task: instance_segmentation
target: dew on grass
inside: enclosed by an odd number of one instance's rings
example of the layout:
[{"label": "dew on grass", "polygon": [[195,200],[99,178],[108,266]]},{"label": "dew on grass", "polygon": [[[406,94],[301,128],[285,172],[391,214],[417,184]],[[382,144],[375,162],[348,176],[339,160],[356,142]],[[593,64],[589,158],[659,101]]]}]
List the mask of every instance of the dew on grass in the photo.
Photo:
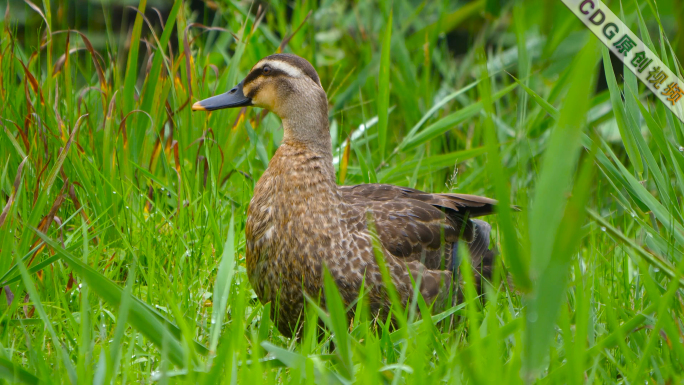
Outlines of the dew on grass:
[{"label": "dew on grass", "polygon": [[679,146],[679,150],[680,152],[684,152],[684,146]]},{"label": "dew on grass", "polygon": [[605,232],[606,231],[606,227],[605,226],[601,226],[601,231]]}]

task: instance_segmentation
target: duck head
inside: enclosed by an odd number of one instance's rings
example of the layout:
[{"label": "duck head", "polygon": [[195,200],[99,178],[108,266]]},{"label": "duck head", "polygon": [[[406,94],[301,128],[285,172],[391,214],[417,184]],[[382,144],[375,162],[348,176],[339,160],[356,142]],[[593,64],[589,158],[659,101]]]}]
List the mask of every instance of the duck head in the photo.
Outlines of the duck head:
[{"label": "duck head", "polygon": [[274,113],[282,119],[284,131],[284,138],[306,143],[311,142],[329,142],[327,97],[316,71],[307,60],[292,54],[274,54],[260,60],[240,83],[225,93],[196,102],[191,108],[196,111],[211,111],[226,108],[253,106],[264,108]]}]

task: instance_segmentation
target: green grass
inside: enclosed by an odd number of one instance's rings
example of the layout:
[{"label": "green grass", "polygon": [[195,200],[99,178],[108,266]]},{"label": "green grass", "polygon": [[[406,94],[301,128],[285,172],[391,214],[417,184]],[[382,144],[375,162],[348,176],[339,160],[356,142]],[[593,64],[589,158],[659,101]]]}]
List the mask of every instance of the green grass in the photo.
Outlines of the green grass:
[{"label": "green grass", "polygon": [[[610,64],[608,52],[560,2],[533,0],[512,3],[484,0],[470,2],[397,0],[391,2],[273,1],[263,8],[246,2],[208,1],[202,14],[185,3],[139,2],[146,16],[108,3],[52,1],[30,3],[13,0],[0,28],[0,383],[111,383],[419,383],[681,383],[684,379],[683,309],[684,265],[684,127],[629,71]],[[489,218],[500,255],[493,284],[479,302],[469,274],[464,277],[466,302],[427,318],[427,305],[419,297],[405,308],[394,302],[397,329],[382,320],[374,324],[361,300],[354,319],[346,319],[345,306],[330,279],[326,277],[327,310],[310,301],[304,318],[328,325],[322,332],[308,321],[300,342],[282,337],[269,319],[273,304],[260,305],[247,281],[244,260],[246,210],[254,187],[283,136],[278,118],[257,109],[191,113],[191,103],[230,88],[243,78],[255,61],[280,49],[306,57],[316,67],[330,99],[331,131],[340,184],[385,182],[438,192],[446,191],[491,196],[504,202],[498,214]],[[610,6],[674,72],[684,72],[684,21],[682,0],[613,1]],[[165,6],[162,21],[152,8]]]}]

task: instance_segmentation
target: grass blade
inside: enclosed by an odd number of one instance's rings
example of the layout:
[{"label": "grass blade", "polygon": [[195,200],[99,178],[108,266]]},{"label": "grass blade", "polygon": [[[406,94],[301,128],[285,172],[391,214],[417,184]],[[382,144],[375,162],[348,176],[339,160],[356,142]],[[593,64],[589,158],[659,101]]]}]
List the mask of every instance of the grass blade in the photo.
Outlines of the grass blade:
[{"label": "grass blade", "polygon": [[223,247],[223,251],[219,265],[218,273],[217,273],[213,295],[213,308],[211,318],[210,342],[209,349],[210,352],[216,352],[221,329],[223,322],[223,318],[225,314],[234,272],[235,262],[235,244],[234,221],[234,216],[231,216],[226,242]]},{"label": "grass blade", "polygon": [[[531,277],[535,283],[527,310],[527,359],[526,366],[527,376],[534,378],[537,374],[545,355],[552,336],[554,325],[560,308],[559,295],[565,287],[554,282],[554,290],[547,291],[546,281],[535,281],[554,273],[553,277],[557,278],[566,276],[571,249],[562,250],[562,254],[554,254],[557,249],[553,244],[558,244],[566,236],[560,232],[563,214],[566,209],[566,195],[571,184],[572,175],[579,153],[581,134],[585,126],[584,117],[589,107],[589,93],[592,87],[583,82],[575,82],[571,86],[560,113],[560,117],[554,130],[551,134],[535,192],[535,200],[530,210]],[[592,40],[581,52],[574,66],[575,76],[592,73],[596,62],[596,43]],[[593,78],[589,78],[589,85],[593,85]]]},{"label": "grass blade", "polygon": [[393,19],[393,12],[391,11],[386,24],[383,39],[378,82],[378,97],[377,101],[378,117],[378,136],[379,150],[382,160],[384,161],[387,138],[387,132],[389,113],[389,104],[390,86],[389,82],[390,78],[390,54]]},{"label": "grass blade", "polygon": [[488,158],[487,171],[493,180],[498,202],[497,210],[503,238],[503,249],[518,288],[523,291],[527,291],[531,289],[532,284],[529,277],[529,261],[518,247],[517,234],[514,226],[511,209],[510,192],[508,188],[500,155],[500,147],[493,119],[494,115],[494,107],[492,103],[490,78],[487,69],[487,61],[484,51],[481,47],[477,53],[479,58],[478,63],[482,71],[478,88],[482,97],[482,101],[485,112],[485,140]]},{"label": "grass blade", "polygon": [[40,379],[31,373],[27,371],[20,366],[0,355],[0,377],[8,381],[13,382],[28,384],[37,384],[41,383]]},{"label": "grass blade", "polygon": [[147,0],[141,0],[137,8],[139,12],[136,15],[133,30],[129,42],[129,51],[124,82],[123,98],[124,102],[123,111],[126,114],[133,110],[135,101],[137,99],[135,93],[136,93],[135,86],[137,78],[137,73],[139,46],[143,22],[143,16],[145,11]]},{"label": "grass blade", "polygon": [[53,344],[60,355],[64,366],[68,374],[69,379],[72,384],[77,384],[78,380],[76,371],[70,359],[67,349],[58,338],[53,326],[52,322],[48,317],[41,302],[40,297],[37,291],[32,278],[29,274],[23,261],[19,258],[18,265],[25,287],[29,294],[34,306],[50,335]]},{"label": "grass blade", "polygon": [[[180,342],[176,337],[181,332],[169,322],[162,320],[161,316],[150,310],[147,305],[133,296],[130,304],[129,323],[153,342],[157,347],[167,349],[170,358],[176,365],[184,366],[184,354]],[[35,231],[40,238],[67,262],[71,268],[85,280],[93,291],[111,305],[116,306],[121,305],[122,290],[114,283],[76,258],[48,237],[42,233]],[[206,352],[205,348],[200,345],[200,352]],[[171,328],[176,329],[172,332]]]}]

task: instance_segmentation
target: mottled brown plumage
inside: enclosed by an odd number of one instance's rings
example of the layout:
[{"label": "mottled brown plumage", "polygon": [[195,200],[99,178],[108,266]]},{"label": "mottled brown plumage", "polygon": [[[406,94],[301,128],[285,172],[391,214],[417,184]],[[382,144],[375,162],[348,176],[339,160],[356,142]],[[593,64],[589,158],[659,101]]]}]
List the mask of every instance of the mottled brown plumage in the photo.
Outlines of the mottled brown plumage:
[{"label": "mottled brown plumage", "polygon": [[[227,93],[196,103],[192,109],[206,110],[247,105],[263,107],[277,114],[283,122],[284,139],[255,188],[249,208],[246,229],[246,261],[249,280],[262,303],[272,302],[276,309],[273,318],[282,334],[290,337],[300,318],[305,302],[304,293],[315,298],[322,292],[324,266],[328,268],[347,304],[353,303],[365,278],[371,311],[385,315],[389,304],[373,249],[373,237],[377,236],[385,262],[402,302],[410,301],[413,291],[411,278],[420,283],[420,292],[428,303],[437,302],[436,306],[452,302],[449,296],[456,269],[457,240],[467,242],[478,280],[488,278],[494,253],[488,249],[490,226],[485,222],[472,218],[493,213],[495,201],[488,198],[462,194],[431,194],[413,189],[383,184],[340,186],[336,184],[328,122],[327,98],[314,68],[305,60],[294,55],[278,54],[262,59],[239,85]],[[376,228],[376,233],[369,232],[369,226]]]}]

